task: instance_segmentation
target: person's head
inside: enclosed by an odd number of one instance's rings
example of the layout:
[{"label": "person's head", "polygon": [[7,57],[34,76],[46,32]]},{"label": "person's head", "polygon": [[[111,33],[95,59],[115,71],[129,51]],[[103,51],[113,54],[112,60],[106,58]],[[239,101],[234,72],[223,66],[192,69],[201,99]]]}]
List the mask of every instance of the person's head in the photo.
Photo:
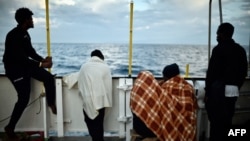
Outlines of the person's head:
[{"label": "person's head", "polygon": [[217,41],[220,42],[224,40],[231,39],[233,35],[234,31],[234,26],[232,24],[228,23],[224,23],[220,24],[217,30]]},{"label": "person's head", "polygon": [[18,9],[17,9],[15,14],[15,18],[18,24],[22,26],[23,26],[23,27],[28,29],[29,28],[33,28],[34,26],[32,17],[33,13],[32,11],[27,8],[23,7]]},{"label": "person's head", "polygon": [[175,63],[168,65],[164,67],[164,68],[162,72],[164,81],[165,80],[167,80],[177,75],[179,75],[180,71],[179,70],[179,66]]},{"label": "person's head", "polygon": [[97,50],[92,51],[91,53],[91,57],[96,56],[103,60],[104,60],[104,57],[101,51],[96,49]]}]

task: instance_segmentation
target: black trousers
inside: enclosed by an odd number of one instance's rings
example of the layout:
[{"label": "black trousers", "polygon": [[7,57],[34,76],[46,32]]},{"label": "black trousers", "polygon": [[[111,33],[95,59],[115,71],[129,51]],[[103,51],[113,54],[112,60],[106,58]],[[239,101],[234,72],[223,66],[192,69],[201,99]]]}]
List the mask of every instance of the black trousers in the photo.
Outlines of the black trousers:
[{"label": "black trousers", "polygon": [[232,120],[234,115],[235,109],[235,104],[237,100],[237,97],[225,97],[220,103],[219,105],[213,103],[215,102],[210,100],[209,97],[206,103],[206,108],[208,116],[210,123],[210,141],[225,141],[229,139],[228,134],[231,127],[232,129]]},{"label": "black trousers", "polygon": [[84,110],[83,110],[85,121],[86,124],[90,135],[92,139],[92,141],[104,141],[104,128],[103,124],[105,112],[105,108],[101,108],[103,109],[98,110],[99,112],[98,116],[94,119],[90,119],[87,115]]},{"label": "black trousers", "polygon": [[43,82],[45,89],[46,96],[48,105],[51,106],[51,105],[55,105],[55,92],[56,94],[55,87],[55,80],[53,75],[49,72],[42,68],[33,68],[30,72],[29,70],[30,73],[25,76],[21,76],[17,78],[16,76],[14,77],[11,75],[7,73],[6,74],[14,86],[17,92],[18,98],[18,99],[14,107],[9,123],[7,126],[14,131],[16,125],[19,120],[25,109],[28,104],[30,98],[31,82],[31,78],[33,78],[42,82]]}]

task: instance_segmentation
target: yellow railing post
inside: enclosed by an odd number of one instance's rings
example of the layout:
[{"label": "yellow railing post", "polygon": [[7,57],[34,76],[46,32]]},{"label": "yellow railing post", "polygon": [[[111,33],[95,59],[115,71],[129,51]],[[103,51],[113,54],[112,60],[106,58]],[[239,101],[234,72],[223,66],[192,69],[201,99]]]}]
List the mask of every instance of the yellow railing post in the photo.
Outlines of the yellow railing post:
[{"label": "yellow railing post", "polygon": [[[47,52],[48,56],[51,56],[50,45],[50,35],[49,20],[49,0],[45,0],[46,20],[46,29],[47,45]],[[48,128],[49,126],[47,120],[48,119],[47,108],[46,98],[44,97],[43,96],[43,101],[44,115],[43,113],[44,121],[44,136],[45,140],[48,140],[49,136],[48,129],[50,128]],[[45,91],[43,86],[42,89],[42,94],[40,95],[44,96],[46,95],[44,91]],[[49,72],[51,72],[51,69],[48,69]]]},{"label": "yellow railing post", "polygon": [[186,78],[189,77],[189,64],[186,64],[186,71],[185,76]]},{"label": "yellow railing post", "polygon": [[128,73],[129,77],[131,77],[132,69],[132,55],[133,41],[132,43],[133,37],[133,1],[131,1],[130,4],[130,23],[129,38],[129,64]]},{"label": "yellow railing post", "polygon": [[[45,0],[46,6],[46,33],[47,37],[46,35],[47,39],[47,52],[48,56],[51,56],[51,52],[50,49],[51,51],[50,46],[50,29],[49,25],[50,27],[49,16],[49,0]],[[51,71],[50,67],[49,70],[50,71]]]}]

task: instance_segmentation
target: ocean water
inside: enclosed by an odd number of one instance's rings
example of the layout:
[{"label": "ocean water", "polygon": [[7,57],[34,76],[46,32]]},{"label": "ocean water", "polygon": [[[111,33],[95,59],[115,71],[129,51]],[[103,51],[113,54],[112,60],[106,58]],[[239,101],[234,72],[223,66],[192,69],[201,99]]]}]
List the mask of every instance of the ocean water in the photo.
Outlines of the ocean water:
[{"label": "ocean water", "polygon": [[[144,70],[148,70],[152,72],[156,77],[162,77],[162,70],[165,66],[173,63],[177,63],[180,67],[181,75],[185,75],[186,69],[186,65],[189,64],[189,77],[205,77],[206,72],[208,63],[208,52],[207,45],[181,45],[159,44],[134,44],[132,52],[133,52],[132,59],[132,76],[137,76],[138,72]],[[53,66],[51,70],[52,74],[57,74],[57,76],[62,76],[79,71],[80,67],[84,63],[90,58],[90,54],[94,49],[98,49],[102,51],[104,55],[105,60],[110,67],[112,71],[112,76],[124,77],[128,76],[128,68],[129,48],[128,44],[108,44],[94,43],[96,44],[88,43],[51,43],[51,55],[53,58]],[[47,56],[47,50],[46,43],[33,43],[33,46],[39,54],[43,56]],[[4,49],[4,43],[0,43],[0,61],[3,55]],[[4,68],[1,60],[0,64],[0,74],[4,74]]]}]

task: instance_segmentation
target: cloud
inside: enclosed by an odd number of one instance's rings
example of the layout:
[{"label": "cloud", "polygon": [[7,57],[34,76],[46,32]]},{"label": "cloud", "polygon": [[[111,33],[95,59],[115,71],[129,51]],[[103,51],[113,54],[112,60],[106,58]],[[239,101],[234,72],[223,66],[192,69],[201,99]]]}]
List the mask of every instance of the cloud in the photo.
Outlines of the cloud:
[{"label": "cloud", "polygon": [[209,1],[203,0],[191,0],[193,1],[185,0],[173,0],[173,2],[177,8],[188,12],[196,12],[202,10],[204,10],[204,8],[207,8]]},{"label": "cloud", "polygon": [[129,4],[127,0],[92,0],[81,0],[83,1],[78,1],[78,8],[82,10],[83,13],[89,13],[101,16],[102,17],[106,17],[106,18],[110,16],[112,17],[116,17],[118,14],[118,16],[125,11],[128,11],[128,4]]},{"label": "cloud", "polygon": [[[129,27],[129,11],[130,9],[129,0],[49,0],[50,16],[51,37],[53,41],[58,42],[126,42],[128,41]],[[205,0],[134,0],[134,17],[133,21],[134,33],[134,43],[139,42],[143,43],[147,42],[156,43],[194,43],[205,44],[207,43],[208,23],[208,7],[209,1]],[[25,6],[29,8],[33,11],[34,15],[33,17],[36,28],[29,31],[35,36],[32,39],[36,42],[40,40],[45,40],[38,34],[44,34],[45,28],[45,0],[14,0],[8,1],[2,0],[0,3],[0,15],[3,20],[0,21],[0,29],[2,33],[6,33],[17,24],[16,23],[13,16],[17,8]],[[223,20],[231,22],[235,25],[237,31],[235,37],[245,43],[249,35],[250,27],[250,0],[222,0],[223,4]],[[218,1],[213,1],[212,26],[213,42],[216,43],[215,36],[216,29],[219,23],[218,5]],[[5,35],[0,34],[0,41],[4,42]]]},{"label": "cloud", "polygon": [[73,0],[54,0],[50,2],[57,4],[55,5],[69,5],[73,6],[77,3]]}]

